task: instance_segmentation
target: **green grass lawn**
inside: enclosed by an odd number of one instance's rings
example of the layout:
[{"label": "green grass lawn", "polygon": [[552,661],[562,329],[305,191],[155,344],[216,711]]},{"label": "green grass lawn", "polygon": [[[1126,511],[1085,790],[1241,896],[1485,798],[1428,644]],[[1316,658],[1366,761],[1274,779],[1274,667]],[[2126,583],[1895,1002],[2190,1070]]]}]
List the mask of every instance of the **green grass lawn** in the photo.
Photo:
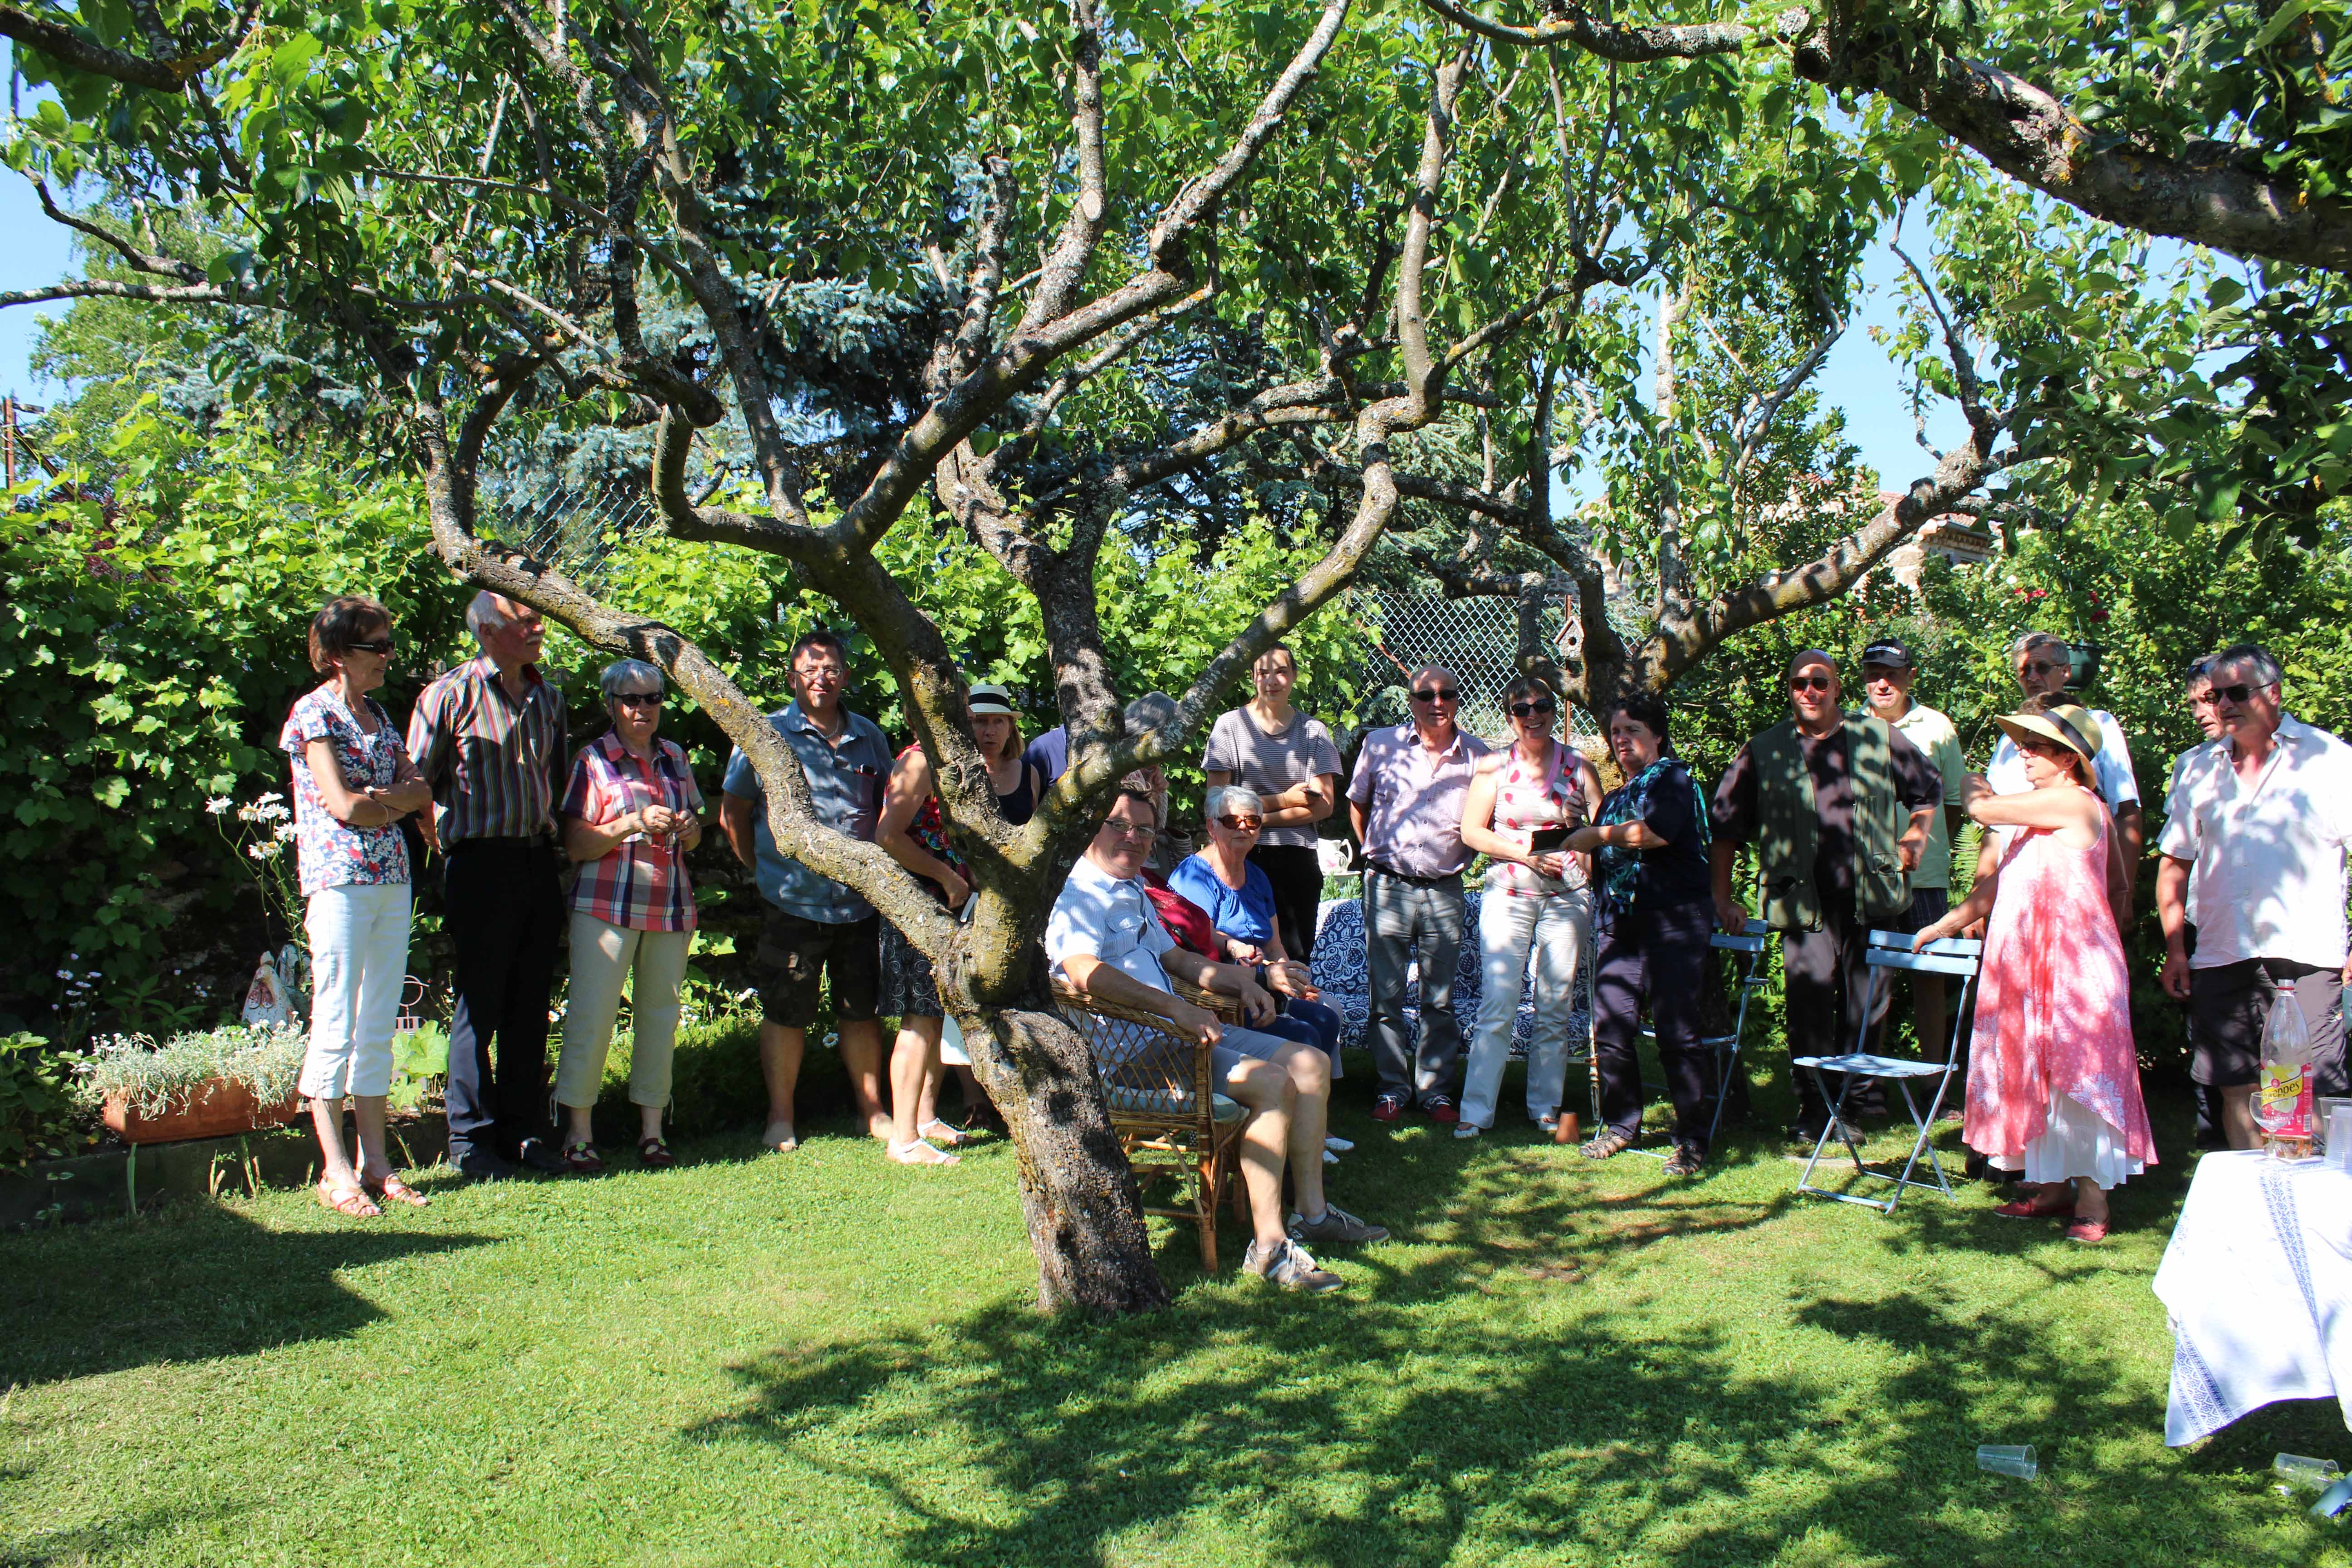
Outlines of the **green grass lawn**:
[{"label": "green grass lawn", "polygon": [[[1339,1201],[1395,1228],[1396,1242],[1330,1258],[1350,1288],[1318,1302],[1199,1272],[1189,1229],[1155,1228],[1176,1309],[1108,1328],[1037,1319],[1009,1147],[995,1145],[952,1171],[899,1169],[834,1122],[793,1156],[752,1157],[741,1134],[686,1143],[681,1169],[582,1182],[464,1188],[436,1180],[432,1210],[357,1224],[284,1192],[0,1242],[0,1563],[824,1563],[2095,1564],[2352,1563],[2346,1534],[2268,1489],[2273,1448],[2352,1459],[2352,1441],[2329,1405],[2274,1408],[2186,1453],[2160,1442],[2171,1340],[2149,1287],[2187,1173],[2178,1158],[2119,1194],[2115,1241],[2083,1249],[2043,1225],[2000,1220],[1980,1186],[1952,1205],[1914,1194],[1894,1217],[1797,1196],[1779,1145],[1744,1134],[1702,1180],[1672,1184],[1635,1155],[1594,1167],[1517,1128],[1470,1144],[1423,1123],[1377,1131],[1351,1078],[1339,1127],[1361,1143],[1334,1177]],[[1977,1471],[1979,1441],[2035,1442],[2044,1474],[2026,1483]],[[2165,1150],[2186,1145],[2177,1115],[2161,1124]]]}]

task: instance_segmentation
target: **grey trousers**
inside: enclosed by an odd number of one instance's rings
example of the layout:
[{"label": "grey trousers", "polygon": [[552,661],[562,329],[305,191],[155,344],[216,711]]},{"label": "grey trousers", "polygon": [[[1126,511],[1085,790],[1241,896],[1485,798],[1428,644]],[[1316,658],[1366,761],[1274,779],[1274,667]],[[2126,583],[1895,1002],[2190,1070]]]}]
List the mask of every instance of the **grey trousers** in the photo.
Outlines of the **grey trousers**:
[{"label": "grey trousers", "polygon": [[[1465,923],[1464,893],[1459,875],[1423,886],[1369,867],[1364,874],[1363,907],[1370,1009],[1369,1034],[1379,1094],[1401,1094],[1423,1102],[1436,1095],[1451,1095],[1463,1051],[1463,1036],[1453,1008],[1453,984]],[[1409,953],[1417,945],[1420,954],[1421,1036],[1417,1052],[1407,1039],[1403,1008]]]}]

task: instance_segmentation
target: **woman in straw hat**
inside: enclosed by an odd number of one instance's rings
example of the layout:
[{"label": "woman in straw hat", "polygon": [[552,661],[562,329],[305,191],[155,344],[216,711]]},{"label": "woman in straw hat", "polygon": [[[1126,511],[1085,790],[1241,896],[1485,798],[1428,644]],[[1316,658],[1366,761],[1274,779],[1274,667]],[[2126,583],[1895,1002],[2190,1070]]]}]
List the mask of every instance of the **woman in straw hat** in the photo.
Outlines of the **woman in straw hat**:
[{"label": "woman in straw hat", "polygon": [[2032,790],[1996,796],[1979,778],[1971,778],[1967,807],[1972,819],[1990,829],[1969,898],[1916,937],[1916,949],[1989,917],[1968,1083],[1964,1139],[2002,1170],[2021,1171],[2033,1191],[1996,1211],[2011,1217],[2065,1219],[2068,1237],[2084,1243],[2104,1240],[2109,1219],[2108,1190],[2157,1161],[2141,1093],[2129,1017],[2129,979],[2113,900],[2126,876],[2109,812],[2094,782],[2102,737],[2096,720],[2077,705],[2059,705],[1996,721],[2021,751]]},{"label": "woman in straw hat", "polygon": [[[929,960],[886,919],[881,927],[879,1013],[900,1020],[889,1067],[893,1128],[887,1154],[900,1163],[953,1165],[960,1158],[946,1151],[965,1142],[967,1135],[935,1114],[943,1058],[944,1016]],[[972,894],[969,869],[937,797],[932,765],[919,742],[899,752],[886,791],[875,840],[954,911],[962,911]],[[986,762],[998,811],[1008,825],[1027,824],[1046,783],[1025,759],[1018,716],[1006,688],[982,682],[968,689],[968,712],[974,739]],[[971,1073],[969,1056],[959,1046],[944,1059],[960,1071],[967,1107],[975,1120],[983,1120],[984,1096]]]}]

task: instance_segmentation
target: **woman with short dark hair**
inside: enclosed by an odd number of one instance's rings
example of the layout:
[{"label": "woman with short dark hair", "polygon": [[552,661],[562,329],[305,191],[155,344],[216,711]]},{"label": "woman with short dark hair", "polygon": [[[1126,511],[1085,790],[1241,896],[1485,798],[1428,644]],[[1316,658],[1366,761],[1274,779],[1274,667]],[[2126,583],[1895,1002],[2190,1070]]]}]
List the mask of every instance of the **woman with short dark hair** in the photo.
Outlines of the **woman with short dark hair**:
[{"label": "woman with short dark hair", "polygon": [[1580,1151],[1588,1158],[1605,1160],[1638,1140],[1643,1107],[1637,1045],[1643,1003],[1647,999],[1675,1111],[1675,1151],[1664,1166],[1667,1175],[1695,1175],[1706,1160],[1711,1063],[1700,1038],[1700,1005],[1713,925],[1706,807],[1686,767],[1671,754],[1668,711],[1657,696],[1635,692],[1610,705],[1606,721],[1612,754],[1626,783],[1602,799],[1594,824],[1572,831],[1567,847],[1593,854],[1599,898],[1593,1003],[1594,1053],[1603,1124]]},{"label": "woman with short dark hair", "polygon": [[[280,746],[289,755],[298,865],[312,973],[312,1015],[299,1091],[309,1100],[322,1153],[321,1205],[351,1217],[379,1215],[378,1199],[422,1206],[428,1201],[397,1178],[388,1156],[384,1128],[392,1067],[391,1042],[404,985],[411,910],[412,869],[399,819],[431,804],[430,791],[406,752],[399,728],[370,693],[383,683],[394,649],[392,616],[373,598],[345,595],[320,609],[307,633],[310,662],[327,679],[295,701],[281,731]],[[347,1095],[353,1102],[360,1149],[354,1163],[342,1142],[341,1107]]]}]

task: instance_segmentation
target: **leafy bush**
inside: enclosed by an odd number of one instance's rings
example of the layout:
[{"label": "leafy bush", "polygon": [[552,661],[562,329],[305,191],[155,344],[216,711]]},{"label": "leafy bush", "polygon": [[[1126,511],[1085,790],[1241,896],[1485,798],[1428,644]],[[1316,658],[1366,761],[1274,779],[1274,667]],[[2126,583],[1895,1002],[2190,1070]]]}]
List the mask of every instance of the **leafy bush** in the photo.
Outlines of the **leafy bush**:
[{"label": "leafy bush", "polygon": [[95,1142],[89,1118],[81,1109],[45,1038],[20,1032],[0,1037],[0,1170],[8,1170],[37,1159],[59,1157]]},{"label": "leafy bush", "polygon": [[178,1035],[159,1045],[145,1036],[117,1036],[102,1041],[79,1071],[82,1102],[94,1108],[119,1095],[141,1116],[161,1116],[186,1107],[198,1090],[218,1079],[245,1086],[263,1106],[279,1103],[294,1093],[307,1045],[307,1032],[298,1026],[228,1026]]},{"label": "leafy bush", "polygon": [[185,961],[217,943],[207,996],[149,997],[144,1019],[127,1017],[111,984],[81,1011],[99,1027],[170,1023],[172,1003],[226,1012],[226,989],[259,949],[294,935],[267,919],[205,811],[207,799],[287,786],[276,732],[294,698],[315,682],[303,644],[310,616],[331,594],[362,591],[382,599],[398,620],[399,668],[384,699],[398,716],[438,662],[459,652],[465,592],[428,556],[425,510],[413,483],[358,477],[348,460],[288,451],[251,423],[229,416],[204,433],[167,416],[149,395],[102,435],[111,466],[110,500],[47,498],[0,512],[0,890],[18,922],[0,965],[0,1029],[75,1012],[58,970],[192,985],[199,977]]}]

